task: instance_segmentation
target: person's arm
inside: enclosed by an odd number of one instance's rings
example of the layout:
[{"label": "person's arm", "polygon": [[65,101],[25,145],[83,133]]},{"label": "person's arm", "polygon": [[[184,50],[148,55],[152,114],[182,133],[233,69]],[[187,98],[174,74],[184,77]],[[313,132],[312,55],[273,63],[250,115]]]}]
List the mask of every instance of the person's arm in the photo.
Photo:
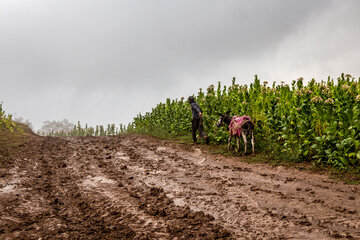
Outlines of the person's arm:
[{"label": "person's arm", "polygon": [[202,117],[203,116],[201,107],[198,105],[197,105],[199,109],[199,116]]},{"label": "person's arm", "polygon": [[198,112],[199,116],[202,117],[202,110],[200,106],[199,106],[195,101],[192,105],[194,109]]}]

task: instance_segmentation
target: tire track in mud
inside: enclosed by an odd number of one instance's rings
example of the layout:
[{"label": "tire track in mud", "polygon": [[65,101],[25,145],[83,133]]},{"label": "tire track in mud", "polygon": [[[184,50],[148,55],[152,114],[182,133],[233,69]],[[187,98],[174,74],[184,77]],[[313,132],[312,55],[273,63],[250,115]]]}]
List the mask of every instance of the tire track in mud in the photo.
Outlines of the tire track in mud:
[{"label": "tire track in mud", "polygon": [[[52,214],[49,210],[48,202],[44,198],[42,194],[38,194],[42,188],[36,184],[42,176],[39,170],[39,163],[33,159],[41,157],[40,151],[43,142],[36,138],[32,140],[35,141],[23,148],[28,154],[20,154],[19,159],[14,159],[12,171],[10,171],[7,177],[1,178],[4,182],[5,188],[12,182],[17,182],[13,186],[13,190],[4,194],[0,194],[0,232],[2,239],[35,239],[34,232],[40,229],[42,224],[47,227],[51,227],[52,223],[55,224],[52,218]],[[6,171],[7,165],[0,171]],[[47,223],[45,220],[51,220]]]},{"label": "tire track in mud", "polygon": [[[129,156],[133,156],[134,159],[145,159],[145,161],[128,162],[130,168],[137,176],[148,184],[162,187],[178,204],[187,205],[192,209],[212,215],[227,228],[236,233],[236,238],[276,238],[317,239],[340,238],[356,239],[360,238],[359,210],[359,200],[352,196],[358,191],[358,187],[351,187],[328,180],[324,177],[303,173],[299,173],[300,176],[305,175],[311,176],[310,180],[294,177],[293,173],[281,174],[277,173],[267,166],[260,171],[256,168],[244,163],[240,164],[233,163],[229,165],[214,161],[212,156],[198,154],[198,149],[191,153],[152,138],[144,139],[135,137],[124,142],[123,147]],[[245,168],[238,165],[245,165]],[[285,168],[282,172],[287,172]],[[204,155],[207,159],[203,160]],[[315,180],[312,184],[311,180]]]},{"label": "tire track in mud", "polygon": [[[5,239],[112,239],[116,238],[123,239],[127,239],[135,235],[135,232],[127,226],[120,223],[114,225],[116,218],[116,214],[112,214],[108,216],[103,215],[106,206],[91,196],[85,194],[77,187],[76,182],[80,181],[81,176],[71,175],[67,168],[68,166],[71,149],[66,141],[58,139],[47,138],[40,144],[40,148],[35,147],[32,163],[26,165],[32,170],[27,172],[27,177],[18,179],[25,188],[26,186],[27,192],[33,196],[27,201],[28,205],[36,205],[37,209],[30,211],[24,208],[18,209],[15,208],[8,212],[7,215],[15,215],[19,221],[15,223],[12,229],[7,229],[6,223],[3,229]],[[31,168],[32,164],[37,167]],[[42,212],[37,214],[36,210]]]},{"label": "tire track in mud", "polygon": [[[219,167],[213,168],[203,164],[204,160],[200,158],[198,153],[194,156],[180,156],[173,151],[165,152],[166,148],[152,147],[152,151],[143,147],[133,148],[133,145],[128,140],[125,144],[125,150],[134,159],[145,159],[144,165],[140,166],[138,165],[144,161],[134,161],[134,164],[128,163],[130,167],[139,178],[142,179],[150,185],[159,186],[165,189],[178,205],[189,205],[191,209],[198,211],[203,211],[214,216],[223,225],[236,233],[236,238],[247,238],[251,239],[258,238],[283,238],[282,234],[278,233],[277,235],[265,228],[267,223],[272,228],[278,228],[279,223],[274,221],[271,216],[267,217],[265,213],[251,197],[241,190],[237,189],[238,194],[233,193],[229,194],[229,190],[226,186],[234,186],[228,178],[224,176],[223,169]],[[257,218],[249,217],[249,213],[262,216]],[[260,226],[256,226],[258,219]],[[131,146],[127,149],[126,150],[126,146]],[[142,144],[136,144],[138,147]],[[238,178],[232,178],[233,181]]]},{"label": "tire track in mud", "polygon": [[[75,153],[72,161],[71,170],[74,174],[83,174],[82,180],[77,183],[78,187],[82,189],[81,191],[87,194],[94,196],[94,199],[101,202],[102,206],[100,204],[99,208],[104,208],[105,212],[104,215],[111,214],[116,214],[120,215],[113,224],[124,222],[131,228],[133,233],[131,236],[127,236],[126,238],[137,239],[148,239],[158,237],[162,235],[162,233],[152,234],[153,228],[149,227],[146,230],[146,224],[150,222],[141,212],[137,211],[136,200],[122,183],[127,180],[123,176],[123,172],[118,172],[117,182],[105,174],[110,170],[105,170],[110,167],[104,160],[108,157],[103,150],[101,142],[96,143],[96,148],[93,147],[94,143],[90,144],[84,139],[79,140],[72,140],[72,144],[77,145],[90,145],[86,147],[78,149]],[[82,156],[88,156],[85,158]]]},{"label": "tire track in mud", "polygon": [[111,160],[109,144],[117,144],[118,138],[39,138],[31,146],[14,164],[12,175],[4,174],[5,180],[1,181],[0,196],[0,239],[196,239],[232,239],[231,233],[222,227],[213,223],[213,217],[200,212],[195,212],[183,207],[177,207],[165,194],[161,188],[150,187],[142,182],[134,181],[137,176],[126,174],[126,166],[122,166],[119,171]]},{"label": "tire track in mud", "polygon": [[[121,160],[128,160],[128,157],[117,151],[114,152],[118,147],[121,140],[117,139],[117,142],[107,142],[108,145],[103,146],[104,152],[101,153],[95,149],[89,149],[98,155],[94,158],[98,161],[92,166],[98,166],[97,173],[97,177],[104,176],[101,178],[111,179],[111,181],[118,183],[117,187],[122,189],[121,194],[114,198],[116,201],[126,205],[128,211],[130,210],[138,224],[137,233],[144,231],[151,232],[146,237],[150,239],[230,239],[232,234],[220,226],[213,223],[213,217],[202,212],[195,212],[185,207],[176,206],[171,199],[166,196],[162,188],[158,187],[150,187],[131,173],[128,173],[128,166],[124,164]],[[102,146],[101,141],[96,146]]]},{"label": "tire track in mud", "polygon": [[[62,220],[54,231],[53,235],[44,236],[51,239],[56,238],[62,239],[67,238],[76,239],[80,238],[97,239],[115,239],[113,238],[128,239],[136,234],[130,227],[118,220],[120,213],[112,210],[104,201],[95,194],[89,194],[81,190],[77,183],[81,182],[86,174],[88,169],[82,169],[85,171],[74,173],[70,171],[73,158],[69,155],[65,156],[61,156],[59,160],[65,160],[65,162],[57,161],[43,161],[43,169],[44,175],[50,177],[45,187],[48,199],[56,217]],[[58,166],[58,169],[54,169],[54,166]],[[83,157],[87,160],[87,155]]]},{"label": "tire track in mud", "polygon": [[0,168],[0,239],[235,239],[360,239],[360,207],[359,186],[350,186],[335,182],[324,176],[284,168],[258,164],[252,165],[240,162],[237,158],[229,158],[208,154],[197,146],[180,146],[150,137],[131,135],[124,135],[119,137],[53,138],[35,138],[28,144],[11,165]]}]

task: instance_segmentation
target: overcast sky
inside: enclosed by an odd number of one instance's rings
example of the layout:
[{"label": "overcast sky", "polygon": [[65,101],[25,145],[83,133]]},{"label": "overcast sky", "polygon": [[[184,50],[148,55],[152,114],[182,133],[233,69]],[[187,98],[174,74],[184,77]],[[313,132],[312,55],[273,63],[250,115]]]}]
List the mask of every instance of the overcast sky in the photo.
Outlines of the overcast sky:
[{"label": "overcast sky", "polygon": [[37,130],[45,120],[60,120],[65,118],[73,122],[80,121],[91,125],[113,123],[129,123],[138,112],[144,113],[169,98],[186,97],[219,81],[229,85],[233,76],[237,76],[237,82],[241,84],[251,83],[255,73],[264,81],[289,82],[300,77],[321,80],[330,76],[337,78],[342,72],[351,74],[356,77],[360,77],[360,1],[354,0],[283,0],[279,1],[265,0],[127,0],[0,0],[0,98],[7,112],[30,120]]}]

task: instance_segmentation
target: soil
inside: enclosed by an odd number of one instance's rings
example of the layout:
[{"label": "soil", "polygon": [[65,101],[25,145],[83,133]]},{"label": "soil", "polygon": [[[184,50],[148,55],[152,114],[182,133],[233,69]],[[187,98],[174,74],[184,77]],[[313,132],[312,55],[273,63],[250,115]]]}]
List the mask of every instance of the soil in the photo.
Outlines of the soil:
[{"label": "soil", "polygon": [[0,167],[0,239],[178,239],[360,239],[360,186],[348,185],[330,179],[326,176],[288,168],[263,164],[249,164],[241,161],[240,157],[227,157],[211,154],[195,145],[181,145],[147,136],[130,135],[108,137],[82,137],[60,138],[31,136],[31,139],[12,160]]}]

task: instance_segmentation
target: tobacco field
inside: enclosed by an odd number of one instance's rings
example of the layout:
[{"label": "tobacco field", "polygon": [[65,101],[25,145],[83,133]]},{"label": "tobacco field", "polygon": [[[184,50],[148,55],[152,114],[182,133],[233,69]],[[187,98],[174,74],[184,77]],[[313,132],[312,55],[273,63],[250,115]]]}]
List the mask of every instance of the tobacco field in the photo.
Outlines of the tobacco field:
[{"label": "tobacco field", "polygon": [[[200,89],[195,98],[204,111],[204,126],[212,142],[223,143],[227,141],[228,134],[226,128],[216,128],[215,125],[218,118],[218,113],[224,113],[230,109],[232,115],[249,115],[255,123],[255,135],[257,146],[257,150],[279,152],[286,158],[298,161],[310,161],[323,166],[328,166],[340,169],[353,169],[359,167],[360,157],[360,87],[359,80],[349,75],[343,75],[335,80],[329,78],[325,81],[318,82],[313,79],[306,84],[302,78],[295,80],[289,85],[282,82],[278,84],[274,83],[270,87],[266,81],[261,82],[256,75],[253,82],[249,85],[238,85],[234,77],[231,86],[222,86],[220,81],[217,86],[211,85],[204,91]],[[185,98],[179,99],[167,99],[165,103],[160,103],[149,112],[136,116],[132,124],[128,125],[128,131],[132,131],[150,134],[171,134],[175,135],[190,134],[191,130],[191,109]]]}]

